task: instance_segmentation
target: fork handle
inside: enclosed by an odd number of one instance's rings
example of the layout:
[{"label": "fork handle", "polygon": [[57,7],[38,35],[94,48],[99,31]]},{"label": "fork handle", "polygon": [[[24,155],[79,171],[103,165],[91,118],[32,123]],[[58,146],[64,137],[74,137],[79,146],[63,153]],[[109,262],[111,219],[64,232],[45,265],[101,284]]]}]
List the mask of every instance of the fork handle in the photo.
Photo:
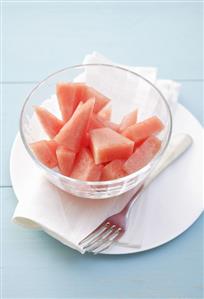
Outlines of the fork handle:
[{"label": "fork handle", "polygon": [[172,137],[172,138],[166,150],[161,158],[160,162],[157,165],[144,184],[137,191],[130,199],[126,205],[121,212],[127,215],[125,216],[128,217],[130,211],[136,200],[142,193],[151,182],[163,171],[180,156],[190,147],[193,141],[193,140],[190,135],[186,134],[177,134]]}]

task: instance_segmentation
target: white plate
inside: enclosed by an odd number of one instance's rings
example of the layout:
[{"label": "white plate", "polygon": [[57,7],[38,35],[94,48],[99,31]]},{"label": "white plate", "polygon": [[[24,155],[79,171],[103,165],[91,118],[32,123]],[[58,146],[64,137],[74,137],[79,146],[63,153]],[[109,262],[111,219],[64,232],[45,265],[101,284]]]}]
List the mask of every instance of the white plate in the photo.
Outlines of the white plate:
[{"label": "white plate", "polygon": [[[154,248],[167,242],[178,236],[193,224],[203,211],[202,186],[202,170],[200,164],[202,160],[202,137],[203,131],[201,126],[197,120],[181,105],[178,106],[174,119],[173,133],[184,132],[189,134],[193,137],[194,143],[190,149],[177,161],[172,165],[151,184],[147,191],[145,198],[145,202],[142,207],[141,216],[144,212],[144,217],[140,217],[141,221],[142,230],[144,233],[142,245],[140,248],[121,247],[116,245],[106,252],[108,254],[124,254],[138,252]],[[19,134],[14,143],[12,151],[10,168],[12,184],[16,195],[20,202],[23,190],[24,197],[26,192],[28,197],[30,196],[28,186],[31,186],[31,190],[40,188],[37,178],[38,172],[34,169],[29,157],[25,153]],[[136,242],[137,236],[137,227],[138,223],[134,216],[137,206],[136,204],[131,214],[130,224],[132,229],[131,240],[128,240],[132,243]],[[49,183],[45,180],[46,187],[49,188]],[[19,169],[19,165],[23,165],[23,169]],[[27,188],[24,187],[26,183]]]}]

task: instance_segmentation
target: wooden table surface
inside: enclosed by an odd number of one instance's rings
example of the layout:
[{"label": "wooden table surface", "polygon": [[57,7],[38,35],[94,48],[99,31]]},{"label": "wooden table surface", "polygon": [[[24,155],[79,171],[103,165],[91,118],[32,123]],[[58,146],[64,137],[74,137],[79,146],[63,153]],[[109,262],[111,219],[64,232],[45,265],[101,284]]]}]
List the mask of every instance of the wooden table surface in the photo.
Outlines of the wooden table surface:
[{"label": "wooden table surface", "polygon": [[202,124],[203,115],[202,24],[202,2],[196,2],[174,1],[122,2],[116,1],[104,2],[36,1],[2,1],[2,69],[3,75],[1,79],[3,139],[1,161],[2,175],[1,179],[2,227],[2,298],[197,298],[203,298],[202,280],[203,276],[203,215],[199,218],[193,226],[176,239],[156,249],[141,253],[125,256],[103,256],[81,255],[77,252],[66,247],[42,232],[26,230],[11,223],[11,218],[16,205],[16,199],[12,189],[9,173],[9,159],[11,146],[18,129],[19,114],[26,96],[34,85],[50,73],[67,66],[81,63],[85,55],[95,50],[103,54],[116,62],[123,64],[159,67],[159,78],[175,79],[183,84],[179,101],[191,111]]}]

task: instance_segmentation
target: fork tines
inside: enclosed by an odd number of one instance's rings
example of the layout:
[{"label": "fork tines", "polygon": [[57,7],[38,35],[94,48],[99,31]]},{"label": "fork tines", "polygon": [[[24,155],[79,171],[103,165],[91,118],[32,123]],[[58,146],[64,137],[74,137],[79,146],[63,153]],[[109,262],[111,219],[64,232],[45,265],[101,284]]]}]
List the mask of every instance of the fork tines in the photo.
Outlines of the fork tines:
[{"label": "fork tines", "polygon": [[122,228],[116,225],[109,222],[103,222],[102,224],[81,241],[80,240],[79,244],[85,252],[92,252],[95,254],[97,254],[109,248],[113,243],[115,241],[120,237],[123,232]]}]

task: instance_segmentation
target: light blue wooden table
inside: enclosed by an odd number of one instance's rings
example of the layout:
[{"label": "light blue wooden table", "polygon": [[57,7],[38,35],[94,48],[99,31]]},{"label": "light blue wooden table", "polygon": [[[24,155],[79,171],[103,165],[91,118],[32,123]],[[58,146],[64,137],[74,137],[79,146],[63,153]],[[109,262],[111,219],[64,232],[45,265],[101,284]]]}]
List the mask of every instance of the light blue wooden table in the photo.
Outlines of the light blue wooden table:
[{"label": "light blue wooden table", "polygon": [[2,252],[3,256],[2,297],[7,298],[203,298],[202,282],[203,276],[203,216],[187,231],[172,242],[150,251],[126,256],[84,256],[64,246],[42,232],[30,231],[14,225],[10,220],[16,205],[16,200],[9,177],[9,161],[10,149],[15,135],[18,130],[18,121],[20,109],[26,96],[35,83],[54,71],[66,66],[80,63],[85,54],[97,50],[117,62],[131,65],[158,66],[160,77],[175,79],[182,83],[181,101],[202,123],[202,88],[203,84],[202,63],[202,3],[164,3],[160,2],[138,3],[95,3],[66,3],[50,1],[49,3],[26,3],[3,1],[3,76],[1,86],[3,97],[3,141],[1,166],[3,173],[1,182],[2,200]]}]

